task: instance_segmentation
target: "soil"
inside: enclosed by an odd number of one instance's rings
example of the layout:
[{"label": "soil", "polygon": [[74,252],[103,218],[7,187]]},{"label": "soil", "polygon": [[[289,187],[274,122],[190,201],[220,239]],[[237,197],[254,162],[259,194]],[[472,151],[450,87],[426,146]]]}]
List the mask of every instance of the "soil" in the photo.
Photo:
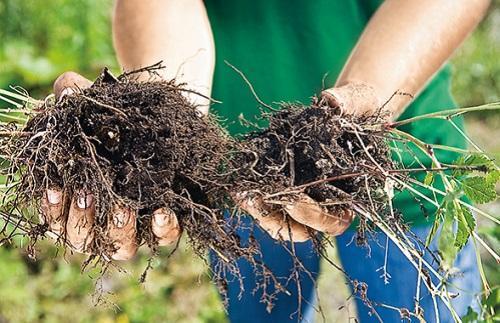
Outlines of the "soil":
[{"label": "soil", "polygon": [[[2,156],[9,156],[11,180],[18,179],[17,196],[11,209],[26,207],[37,210],[47,189],[60,189],[71,195],[80,191],[92,192],[96,203],[96,217],[94,227],[94,240],[90,248],[93,257],[111,254],[115,249],[107,236],[107,228],[114,205],[125,205],[138,211],[138,242],[155,250],[156,242],[151,230],[151,214],[158,208],[167,207],[174,211],[184,232],[199,255],[204,256],[209,249],[221,256],[213,271],[214,280],[224,295],[226,288],[225,275],[229,272],[243,284],[236,261],[244,257],[262,278],[255,290],[262,289],[262,300],[271,308],[278,293],[285,291],[287,282],[298,279],[303,268],[297,265],[283,285],[261,261],[259,242],[251,235],[248,243],[242,243],[238,234],[238,216],[235,212],[230,226],[224,218],[223,211],[234,207],[228,193],[247,192],[264,197],[273,194],[292,199],[297,192],[308,194],[332,213],[359,203],[376,212],[381,211],[387,206],[384,192],[385,178],[380,170],[393,168],[388,147],[380,128],[370,126],[381,121],[380,117],[342,115],[319,100],[310,106],[283,104],[280,111],[262,115],[270,121],[267,129],[253,132],[239,140],[233,139],[221,128],[214,117],[201,115],[184,96],[185,87],[172,81],[138,82],[132,72],[115,78],[105,70],[91,87],[63,97],[60,101],[47,100],[43,108],[30,119],[20,134],[2,145]],[[368,221],[360,217],[358,242],[363,243]],[[34,239],[45,232],[39,224],[30,234]],[[320,253],[321,239],[311,233]]]},{"label": "soil", "polygon": [[[247,192],[265,198],[271,195],[289,199],[299,192],[305,193],[323,205],[330,214],[336,214],[340,209],[351,208],[353,203],[365,205],[375,212],[383,212],[387,205],[386,195],[383,190],[386,178],[380,170],[394,169],[390,156],[390,150],[381,127],[372,126],[381,123],[383,115],[367,116],[342,115],[338,109],[332,108],[316,99],[316,104],[305,106],[297,104],[284,104],[279,111],[266,116],[269,120],[269,127],[264,130],[250,133],[241,142],[241,147],[232,160],[232,169],[236,170],[235,180],[231,181],[231,192]],[[368,222],[361,218],[359,243],[364,243],[362,231]]]},{"label": "soil", "polygon": [[182,227],[201,254],[210,246],[231,260],[244,252],[238,247],[237,236],[223,230],[223,221],[220,213],[212,210],[211,192],[222,189],[214,180],[220,166],[224,161],[231,140],[213,118],[201,115],[183,94],[184,87],[173,82],[136,82],[132,73],[115,78],[105,70],[92,86],[75,94],[64,96],[60,102],[46,102],[44,109],[31,119],[23,130],[29,136],[23,136],[14,141],[8,156],[12,156],[12,173],[21,172],[17,204],[29,204],[34,200],[37,206],[47,188],[64,190],[70,194],[83,190],[93,193],[96,204],[95,240],[91,248],[92,254],[99,255],[113,252],[106,236],[106,228],[113,205],[125,205],[138,211],[138,240],[153,247],[155,243],[151,230],[150,220],[152,212],[161,207],[168,207],[175,212]]}]

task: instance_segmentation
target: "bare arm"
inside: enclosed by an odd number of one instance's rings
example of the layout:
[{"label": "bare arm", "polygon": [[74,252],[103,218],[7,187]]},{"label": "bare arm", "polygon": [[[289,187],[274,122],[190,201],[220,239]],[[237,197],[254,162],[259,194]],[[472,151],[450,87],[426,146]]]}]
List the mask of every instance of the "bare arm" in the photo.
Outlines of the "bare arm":
[{"label": "bare arm", "polygon": [[[363,33],[339,77],[335,89],[326,90],[335,96],[348,111],[368,112],[372,111],[388,100],[395,91],[399,90],[416,96],[480,21],[486,13],[490,0],[386,0],[374,15]],[[412,101],[409,97],[397,96],[386,107],[396,117]],[[365,93],[352,99],[348,92],[353,90],[355,84],[366,84],[366,89],[362,86],[361,92],[372,91],[372,94]]]},{"label": "bare arm", "polygon": [[[128,71],[163,61],[167,68],[162,73],[164,78],[171,79],[175,77],[178,81],[187,83],[190,88],[206,96],[210,96],[211,86],[215,60],[215,52],[212,34],[204,3],[200,0],[116,0],[113,22],[113,35],[114,43],[120,65]],[[203,105],[200,109],[204,112],[208,112],[208,102],[197,96],[190,96],[198,104]]]}]

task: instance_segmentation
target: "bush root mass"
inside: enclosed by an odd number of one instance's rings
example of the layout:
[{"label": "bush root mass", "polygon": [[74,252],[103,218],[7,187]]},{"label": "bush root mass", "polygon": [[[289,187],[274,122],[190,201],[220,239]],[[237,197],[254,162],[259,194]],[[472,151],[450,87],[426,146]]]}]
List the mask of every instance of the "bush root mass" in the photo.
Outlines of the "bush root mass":
[{"label": "bush root mass", "polygon": [[20,180],[17,189],[17,204],[31,205],[33,200],[37,209],[47,189],[63,190],[69,196],[90,191],[94,196],[96,211],[96,221],[94,225],[94,239],[89,251],[95,255],[111,255],[114,249],[106,235],[112,209],[118,205],[137,210],[138,239],[144,243],[154,246],[150,222],[152,211],[165,206],[175,212],[182,228],[201,252],[209,245],[224,254],[236,253],[232,257],[240,256],[235,235],[221,230],[223,226],[222,220],[211,208],[210,193],[220,187],[214,180],[229,148],[230,139],[214,120],[199,113],[183,94],[184,88],[172,82],[136,82],[131,75],[123,75],[116,79],[105,70],[92,86],[75,94],[65,96],[57,103],[46,102],[45,106],[26,125],[22,131],[23,135],[10,141],[4,154],[11,156],[10,174],[19,172]]}]

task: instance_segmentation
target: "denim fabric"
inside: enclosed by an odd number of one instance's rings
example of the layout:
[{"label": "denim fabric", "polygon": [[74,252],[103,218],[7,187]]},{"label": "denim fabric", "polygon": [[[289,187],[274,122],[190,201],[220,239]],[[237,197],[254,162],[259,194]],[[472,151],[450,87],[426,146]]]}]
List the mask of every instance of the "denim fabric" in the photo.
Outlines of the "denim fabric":
[{"label": "denim fabric", "polygon": [[[379,232],[369,241],[369,250],[357,247],[351,241],[354,234],[351,230],[337,238],[338,251],[342,265],[351,278],[368,283],[368,297],[371,301],[385,304],[400,308],[406,308],[413,311],[415,307],[415,297],[417,289],[417,271],[397,247],[389,241],[388,246],[386,271],[390,276],[387,285],[382,276],[383,270],[376,271],[383,266],[386,252],[387,235]],[[447,290],[460,294],[452,301],[454,310],[461,316],[466,314],[468,306],[478,309],[478,304],[475,295],[481,291],[480,279],[474,251],[472,243],[468,243],[458,256],[454,265],[460,272],[457,276],[449,280],[450,285]],[[420,299],[419,304],[424,312],[424,316],[427,322],[435,322],[435,311],[430,294],[422,281],[420,289]],[[377,306],[376,310],[384,322],[400,322],[401,318],[398,312]],[[361,300],[357,299],[358,319],[362,322],[379,322],[374,316],[369,314],[369,309],[363,305]],[[441,322],[454,322],[450,312],[446,307],[444,303],[438,300],[438,309]],[[424,241],[431,227],[416,227],[411,230],[420,240]],[[434,264],[428,251],[424,257],[430,264]],[[437,244],[434,240],[430,247],[431,251],[437,249]],[[414,317],[411,322],[419,322]],[[438,280],[434,280],[435,285]]]},{"label": "denim fabric", "polygon": [[[298,322],[297,310],[299,306],[298,294],[298,286],[293,282],[287,283],[286,278],[288,278],[293,267],[293,260],[287,248],[291,248],[291,242],[284,247],[271,238],[265,232],[255,227],[253,231],[254,236],[259,242],[262,249],[262,258],[260,258],[279,280],[281,285],[285,286],[290,295],[280,293],[275,301],[271,313],[267,312],[265,304],[261,302],[262,291],[253,292],[259,278],[255,274],[251,265],[245,260],[238,260],[238,267],[243,277],[244,291],[240,296],[240,282],[228,273],[225,278],[228,282],[227,294],[229,301],[227,310],[230,321],[241,323],[250,322],[254,323],[267,322]],[[314,318],[315,311],[310,311],[308,302],[314,301],[314,281],[319,273],[319,257],[314,250],[312,243],[295,243],[295,252],[304,266],[312,273],[312,278],[302,273],[300,277],[301,285],[301,293],[304,298],[301,302],[301,313],[310,312]],[[253,227],[250,217],[241,217],[243,224],[239,232],[242,243],[246,243],[252,231],[248,228]],[[275,287],[271,281],[267,291],[272,291]],[[211,253],[212,260],[217,255]]]},{"label": "denim fabric", "polygon": [[[386,236],[379,232],[369,239],[369,248],[360,248],[353,243],[354,231],[348,231],[337,238],[338,251],[342,265],[350,277],[368,285],[368,296],[371,301],[385,304],[400,308],[414,309],[417,284],[417,271],[393,243],[388,243],[386,271],[390,274],[387,284],[381,276],[382,270],[376,271],[383,266],[386,253]],[[231,322],[239,323],[252,322],[297,322],[298,288],[294,282],[288,282],[287,289],[292,295],[279,294],[271,313],[266,312],[266,305],[260,301],[261,291],[253,292],[257,278],[247,261],[240,260],[238,264],[244,279],[244,291],[240,297],[240,284],[228,275],[228,316]],[[451,285],[449,290],[458,292],[459,296],[453,300],[453,306],[460,316],[466,313],[468,306],[477,307],[477,301],[474,295],[481,290],[479,275],[472,244],[468,243],[458,256],[455,265],[461,272],[456,277],[450,280]],[[301,311],[303,317],[302,322],[312,323],[316,314],[313,306],[315,302],[314,283],[313,279],[317,279],[319,271],[319,258],[310,242],[295,243],[295,251],[303,265],[312,273],[312,277],[302,274],[300,288],[302,294]],[[293,263],[289,252],[259,229],[254,228],[254,235],[261,244],[263,255],[261,260],[279,277],[288,277]],[[427,322],[435,322],[435,312],[431,297],[422,282],[420,304]],[[359,319],[361,323],[378,321],[360,299],[356,299]],[[400,314],[396,311],[376,306],[377,312],[384,322],[401,322]],[[438,308],[441,322],[453,322],[451,315],[442,302],[438,301]],[[411,230],[420,239],[424,240],[430,227],[416,227]],[[247,240],[251,229],[242,229],[240,233],[243,241]],[[432,258],[426,254],[425,259],[432,264]],[[431,250],[436,249],[435,241],[430,247]],[[281,283],[286,284],[285,278],[281,278]],[[249,218],[242,218],[249,223]]]}]

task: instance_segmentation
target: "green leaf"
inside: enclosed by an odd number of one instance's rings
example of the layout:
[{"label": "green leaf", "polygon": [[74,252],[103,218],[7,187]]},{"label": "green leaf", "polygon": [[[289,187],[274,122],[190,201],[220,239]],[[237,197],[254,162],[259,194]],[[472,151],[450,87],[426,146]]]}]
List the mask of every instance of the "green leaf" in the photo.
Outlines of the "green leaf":
[{"label": "green leaf", "polygon": [[438,248],[440,253],[443,260],[443,266],[445,270],[452,268],[458,250],[454,243],[455,237],[453,230],[454,218],[454,214],[453,203],[447,202],[444,209],[444,220],[442,228],[439,237],[438,244]]},{"label": "green leaf", "polygon": [[493,183],[493,185],[496,185],[500,179],[500,170],[496,169],[487,174],[486,179],[489,182]]},{"label": "green leaf", "polygon": [[[460,156],[454,163],[454,165],[459,166],[478,166],[476,167],[484,166],[483,172],[491,171],[496,169],[494,162],[490,158],[485,155],[481,154],[470,154],[472,155]],[[453,171],[453,177],[459,177],[471,173],[471,170],[457,169]],[[480,170],[482,169],[477,169]]]},{"label": "green leaf", "polygon": [[434,173],[432,172],[427,172],[427,173],[424,179],[424,183],[425,185],[429,185],[430,187],[434,181]]},{"label": "green leaf", "polygon": [[470,210],[466,207],[458,204],[459,203],[454,203],[455,207],[456,217],[458,223],[456,236],[454,245],[460,250],[467,242],[470,236],[471,232],[475,229],[476,223],[474,218]]},{"label": "green leaf", "polygon": [[478,176],[475,176],[466,178],[462,181],[462,188],[466,196],[472,201],[479,204],[483,203],[487,203],[495,200],[497,196],[495,188],[495,184],[491,181],[487,180],[487,178]]},{"label": "green leaf", "polygon": [[436,211],[435,216],[436,214],[435,219],[430,231],[426,239],[426,240],[425,244],[427,248],[431,243],[441,224],[443,220],[443,205],[441,205]]},{"label": "green leaf", "polygon": [[478,322],[479,316],[471,307],[468,307],[468,309],[466,315],[461,318],[462,322],[465,323],[473,323]]}]

